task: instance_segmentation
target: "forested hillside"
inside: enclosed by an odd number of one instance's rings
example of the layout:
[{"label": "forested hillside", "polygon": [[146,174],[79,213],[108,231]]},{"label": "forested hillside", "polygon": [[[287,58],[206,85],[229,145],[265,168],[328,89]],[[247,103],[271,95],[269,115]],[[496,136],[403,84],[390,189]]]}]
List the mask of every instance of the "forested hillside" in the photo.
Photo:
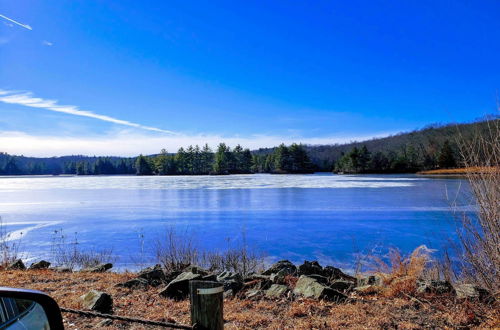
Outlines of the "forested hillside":
[{"label": "forested hillside", "polygon": [[470,139],[479,135],[483,136],[488,135],[488,125],[499,121],[498,116],[492,119],[465,124],[432,125],[419,130],[365,141],[339,145],[307,146],[306,150],[313,163],[321,170],[326,171],[332,170],[349,173],[372,172],[415,172],[421,170],[460,166],[459,159],[457,141]]},{"label": "forested hillside", "polygon": [[347,173],[408,173],[424,170],[440,168],[451,168],[459,166],[457,140],[468,139],[478,135],[486,135],[489,125],[500,120],[496,117],[490,119],[467,124],[432,125],[420,130],[359,142],[337,145],[306,146],[295,144],[251,151],[238,145],[232,149],[222,142],[214,152],[207,144],[203,147],[195,146],[180,149],[175,153],[169,153],[164,150],[158,155],[131,157],[132,158],[74,156],[39,158],[16,156],[0,153],[0,175],[32,175],[49,174],[54,175],[65,174],[88,175],[113,174],[166,175],[240,174],[245,173],[310,173],[316,171],[331,171]]},{"label": "forested hillside", "polygon": [[217,175],[232,174],[265,173],[311,173],[315,170],[308,157],[304,147],[296,144],[289,146],[282,145],[266,155],[253,155],[249,149],[243,149],[239,144],[233,149],[221,142],[214,153],[207,144],[202,149],[197,145],[185,149],[181,147],[175,154],[162,150],[160,154],[148,156],[141,155],[133,158],[73,156],[46,158],[36,158],[20,156],[12,156],[5,153],[0,153],[0,175],[57,175],[61,174],[94,175],[128,174],[147,175],[202,175],[213,174]]}]

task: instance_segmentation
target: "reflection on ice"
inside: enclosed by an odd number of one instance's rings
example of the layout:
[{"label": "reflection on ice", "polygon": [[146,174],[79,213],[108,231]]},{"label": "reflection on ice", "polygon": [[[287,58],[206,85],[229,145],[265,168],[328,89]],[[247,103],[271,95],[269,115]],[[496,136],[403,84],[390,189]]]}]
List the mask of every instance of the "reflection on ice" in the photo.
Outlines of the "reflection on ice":
[{"label": "reflection on ice", "polygon": [[63,177],[0,177],[0,191],[10,190],[11,191],[27,189],[120,189],[242,189],[303,188],[371,188],[404,187],[412,186],[416,182],[427,179],[419,178],[365,176],[317,175],[276,175],[261,174],[255,175],[207,176],[160,176],[148,177],[126,176],[107,176],[77,177],[73,176]]}]

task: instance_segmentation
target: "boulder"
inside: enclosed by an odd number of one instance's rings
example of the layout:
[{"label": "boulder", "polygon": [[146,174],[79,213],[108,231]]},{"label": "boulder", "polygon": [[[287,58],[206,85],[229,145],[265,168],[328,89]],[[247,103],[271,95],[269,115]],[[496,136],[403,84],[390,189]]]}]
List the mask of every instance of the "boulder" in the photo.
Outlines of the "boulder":
[{"label": "boulder", "polygon": [[113,267],[114,266],[110,263],[103,263],[92,267],[88,267],[81,270],[81,272],[87,272],[100,273],[105,272]]},{"label": "boulder", "polygon": [[244,282],[249,282],[257,280],[270,280],[270,275],[253,274],[248,276],[244,279]]},{"label": "boulder", "polygon": [[31,270],[44,269],[48,269],[51,263],[44,260],[42,260],[31,264],[29,268]]},{"label": "boulder", "polygon": [[253,290],[249,290],[245,293],[245,297],[248,299],[257,298],[262,295],[262,291],[257,289],[251,289]]},{"label": "boulder", "polygon": [[297,272],[297,268],[294,264],[287,260],[281,260],[274,264],[268,269],[261,274],[266,275],[278,274],[280,272],[284,275],[292,275],[296,273]]},{"label": "boulder", "polygon": [[322,275],[328,278],[330,283],[336,280],[340,280],[349,281],[353,283],[356,283],[356,278],[351,276],[344,273],[338,268],[331,266],[328,266],[324,267]]},{"label": "boulder", "polygon": [[86,294],[80,297],[81,302],[83,308],[96,311],[102,313],[111,313],[113,306],[113,301],[111,296],[107,293],[94,290],[91,290]]},{"label": "boulder", "polygon": [[323,275],[323,267],[316,261],[311,261],[313,262],[308,261],[304,261],[304,263],[298,267],[298,274],[301,275]]},{"label": "boulder", "polygon": [[420,293],[428,293],[439,294],[454,293],[454,289],[450,282],[446,281],[434,280],[419,280],[421,281],[417,281],[417,292]]},{"label": "boulder", "polygon": [[279,284],[284,284],[286,276],[293,275],[286,269],[282,269],[276,273],[272,273],[270,276],[270,280],[274,283]]},{"label": "boulder", "polygon": [[26,267],[21,259],[18,259],[16,260],[7,266],[7,269],[10,270],[26,270]]},{"label": "boulder", "polygon": [[456,298],[459,299],[478,300],[488,302],[493,302],[494,300],[493,296],[489,292],[489,291],[476,285],[470,284],[460,284],[453,286],[456,294]]},{"label": "boulder", "polygon": [[357,278],[357,286],[360,287],[366,286],[368,285],[381,286],[383,282],[383,280],[381,276],[377,275],[369,275],[371,276],[361,277]]},{"label": "boulder", "polygon": [[145,280],[149,285],[153,286],[157,286],[165,282],[166,281],[166,277],[162,269],[161,265],[158,264],[154,266],[146,268],[142,270],[138,273],[138,278],[141,279]]},{"label": "boulder", "polygon": [[283,295],[288,291],[288,287],[286,285],[274,284],[270,286],[270,288],[265,291],[265,296],[268,298],[275,298],[279,297]]},{"label": "boulder", "polygon": [[226,299],[230,299],[235,297],[235,291],[231,289],[227,290],[225,290],[223,294],[223,298]]},{"label": "boulder", "polygon": [[342,280],[338,280],[333,282],[328,286],[331,288],[335,290],[343,293],[347,293],[351,291],[354,287],[354,283],[350,281]]},{"label": "boulder", "polygon": [[116,286],[118,287],[133,288],[144,288],[148,287],[149,284],[147,280],[143,278],[134,278],[125,282],[117,284]]},{"label": "boulder", "polygon": [[202,276],[200,280],[205,281],[210,281],[214,282],[217,281],[217,275],[215,274],[210,274],[208,275]]},{"label": "boulder", "polygon": [[310,274],[312,275],[307,275],[308,277],[313,278],[317,281],[322,284],[328,285],[329,283],[329,279],[327,277],[320,275],[314,274]]},{"label": "boulder", "polygon": [[177,299],[185,297],[189,294],[189,281],[202,278],[202,274],[195,274],[191,272],[184,272],[179,275],[173,280],[164,288],[159,291],[159,294],[164,297],[174,298]]},{"label": "boulder", "polygon": [[225,271],[216,276],[216,281],[224,284],[224,291],[232,289],[234,293],[240,290],[243,286],[243,280],[240,274],[228,271]]},{"label": "boulder", "polygon": [[203,276],[209,275],[210,273],[209,271],[202,268],[194,265],[190,265],[183,269],[183,272],[190,272],[194,274],[199,274]]},{"label": "boulder", "polygon": [[325,285],[320,283],[314,278],[302,274],[296,284],[295,288],[293,292],[294,294],[303,296],[307,298],[322,299],[330,301],[344,301],[347,297],[343,294],[337,291],[332,289]]}]

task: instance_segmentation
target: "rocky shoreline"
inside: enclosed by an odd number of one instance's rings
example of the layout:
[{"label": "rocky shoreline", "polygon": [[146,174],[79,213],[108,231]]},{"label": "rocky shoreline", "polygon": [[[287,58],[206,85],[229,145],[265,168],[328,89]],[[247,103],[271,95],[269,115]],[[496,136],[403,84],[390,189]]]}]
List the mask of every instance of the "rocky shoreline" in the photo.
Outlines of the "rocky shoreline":
[{"label": "rocky shoreline", "polygon": [[[244,276],[239,273],[228,271],[214,272],[192,265],[186,267],[181,270],[168,272],[159,264],[141,270],[132,278],[118,284],[114,286],[133,290],[155,288],[159,297],[181,300],[186,299],[189,295],[189,282],[193,280],[218,282],[224,287],[224,299],[245,299],[252,300],[285,298],[289,300],[304,298],[338,303],[355,300],[361,296],[380,294],[387,284],[383,274],[376,274],[356,277],[346,274],[341,270],[332,266],[323,267],[316,261],[305,261],[299,267],[287,260],[280,260],[262,273],[255,273]],[[495,303],[495,297],[486,290],[471,284],[452,284],[448,281],[423,279],[415,280],[416,294],[424,294],[443,295],[461,300],[475,300],[488,303]],[[82,303],[85,308],[105,313],[112,311],[112,297],[105,292],[92,290],[81,298]],[[61,267],[50,267],[50,262],[42,260],[32,264],[28,269],[20,259],[8,266],[6,270],[39,270],[43,269],[57,272],[68,273],[73,271],[69,268]],[[109,271],[113,266],[110,262],[79,270],[82,273],[104,273]]]}]

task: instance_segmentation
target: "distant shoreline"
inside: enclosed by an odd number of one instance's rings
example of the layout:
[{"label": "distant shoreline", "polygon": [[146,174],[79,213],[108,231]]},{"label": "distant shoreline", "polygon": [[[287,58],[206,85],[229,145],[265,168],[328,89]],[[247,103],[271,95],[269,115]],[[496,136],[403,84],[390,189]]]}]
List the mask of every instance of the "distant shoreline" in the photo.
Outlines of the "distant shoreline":
[{"label": "distant shoreline", "polygon": [[459,168],[445,169],[441,169],[420,171],[415,174],[422,175],[461,175],[474,174],[494,172],[500,172],[500,167],[472,167],[470,168]]}]

